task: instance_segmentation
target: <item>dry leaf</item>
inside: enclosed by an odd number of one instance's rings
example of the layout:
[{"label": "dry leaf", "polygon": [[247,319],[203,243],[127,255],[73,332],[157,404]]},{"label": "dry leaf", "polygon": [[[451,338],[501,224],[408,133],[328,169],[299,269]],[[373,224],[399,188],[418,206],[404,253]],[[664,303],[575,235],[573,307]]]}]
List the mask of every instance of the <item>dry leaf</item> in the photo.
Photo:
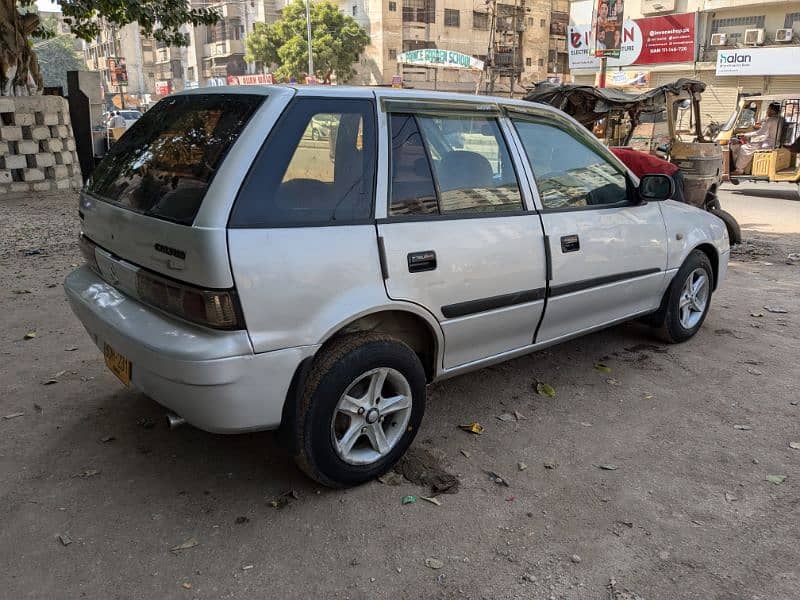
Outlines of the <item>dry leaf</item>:
[{"label": "dry leaf", "polygon": [[478,435],[482,434],[484,432],[484,428],[479,422],[473,422],[467,425],[459,425],[459,428],[465,431]]}]

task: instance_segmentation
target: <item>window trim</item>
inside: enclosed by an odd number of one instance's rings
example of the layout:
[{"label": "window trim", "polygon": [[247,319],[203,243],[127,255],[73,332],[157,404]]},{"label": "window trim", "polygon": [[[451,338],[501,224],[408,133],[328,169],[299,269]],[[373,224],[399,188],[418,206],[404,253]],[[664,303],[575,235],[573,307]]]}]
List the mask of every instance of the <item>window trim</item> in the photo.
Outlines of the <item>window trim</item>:
[{"label": "window trim", "polygon": [[[378,191],[378,178],[380,174],[380,164],[378,158],[381,143],[380,124],[374,99],[361,97],[313,96],[293,96],[283,109],[280,116],[272,126],[267,136],[255,154],[246,173],[239,186],[229,212],[226,224],[226,229],[283,229],[340,226],[359,226],[368,225],[373,226],[376,222],[376,202]],[[332,102],[332,108],[336,108],[341,100],[355,100],[368,103],[370,107],[368,112],[374,129],[373,141],[375,149],[373,163],[373,177],[370,183],[372,199],[369,215],[361,219],[354,219],[330,221],[300,221],[289,223],[267,223],[263,222],[243,224],[233,222],[236,206],[250,177],[276,133],[290,116],[290,111],[296,104],[305,101],[319,101]],[[291,163],[291,156],[286,167]]]},{"label": "window trim", "polygon": [[[548,120],[542,115],[534,115],[522,109],[518,110],[508,107],[507,111],[509,120],[519,141],[524,160],[528,162],[533,183],[540,206],[537,210],[542,213],[555,213],[622,208],[641,204],[632,193],[633,184],[627,170],[620,170],[619,165],[612,161],[607,160],[604,152],[611,153],[595,139],[593,140],[589,137],[588,132],[580,130],[571,124],[565,124],[558,120]],[[605,204],[570,207],[547,208],[544,204],[537,177],[521,136],[516,124],[516,120],[554,128],[569,134],[577,141],[611,165],[624,178],[626,185],[626,200],[610,204]]]},{"label": "window trim", "polygon": [[[523,184],[510,140],[505,131],[502,124],[503,117],[502,113],[460,110],[456,111],[439,111],[394,109],[384,104],[388,142],[388,161],[386,206],[386,217],[375,219],[378,224],[435,220],[449,220],[469,218],[500,218],[508,216],[521,216],[539,214],[535,203],[532,210],[527,207]],[[495,121],[502,140],[505,144],[507,155],[512,166],[517,184],[520,200],[520,209],[512,211],[470,212],[453,212],[443,213],[441,209],[441,195],[437,176],[433,166],[427,141],[418,122],[419,115],[447,118],[471,116]],[[393,177],[392,176],[391,116],[397,114],[408,114],[413,117],[423,143],[436,195],[438,213],[391,216],[391,210]],[[523,173],[524,177],[527,181],[527,174]],[[527,161],[527,154],[523,158]]]}]

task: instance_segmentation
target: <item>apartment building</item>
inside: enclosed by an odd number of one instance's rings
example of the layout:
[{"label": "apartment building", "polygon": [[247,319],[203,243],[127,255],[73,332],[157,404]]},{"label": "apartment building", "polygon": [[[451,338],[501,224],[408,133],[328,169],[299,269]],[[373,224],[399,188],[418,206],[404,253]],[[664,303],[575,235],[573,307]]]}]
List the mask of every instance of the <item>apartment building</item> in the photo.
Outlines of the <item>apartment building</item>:
[{"label": "apartment building", "polygon": [[351,83],[366,85],[389,85],[395,76],[401,75],[404,87],[461,91],[474,91],[482,74],[477,72],[399,64],[397,58],[402,52],[431,48],[460,52],[491,63],[490,56],[494,61],[493,76],[495,91],[507,91],[513,76],[518,91],[530,83],[548,78],[563,78],[567,72],[567,26],[569,6],[568,0],[521,0],[500,2],[484,0],[336,0],[340,10],[352,16],[369,33],[371,41],[356,67],[357,73]]},{"label": "apartment building", "polygon": [[[624,7],[626,22],[633,21],[636,25],[629,40],[630,53],[623,44],[623,61],[609,60],[607,80],[611,86],[617,81],[623,84],[630,81],[647,82],[643,87],[654,87],[682,77],[690,77],[702,80],[708,85],[703,98],[702,112],[719,121],[726,120],[734,108],[739,93],[800,93],[800,1],[750,0],[626,0]],[[683,60],[671,61],[668,53],[648,53],[649,31],[668,31],[680,28],[687,30],[689,53],[678,53]],[[570,29],[579,32],[590,23],[592,0],[574,0],[570,7]],[[596,84],[599,65],[599,60],[589,68],[572,68],[573,78],[580,83]],[[569,47],[571,58],[578,56],[579,48]]]}]

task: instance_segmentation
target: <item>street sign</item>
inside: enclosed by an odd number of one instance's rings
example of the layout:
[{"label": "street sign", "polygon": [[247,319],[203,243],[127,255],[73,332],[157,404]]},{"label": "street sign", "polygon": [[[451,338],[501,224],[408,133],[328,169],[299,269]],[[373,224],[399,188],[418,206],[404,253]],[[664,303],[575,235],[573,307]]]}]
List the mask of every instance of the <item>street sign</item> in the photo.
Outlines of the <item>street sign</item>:
[{"label": "street sign", "polygon": [[398,55],[397,59],[398,63],[418,66],[450,68],[482,71],[484,68],[484,63],[476,58],[459,52],[436,49],[424,49],[405,52]]},{"label": "street sign", "polygon": [[391,84],[393,88],[402,88],[403,84],[403,81],[402,76],[398,75],[394,75],[392,78]]}]

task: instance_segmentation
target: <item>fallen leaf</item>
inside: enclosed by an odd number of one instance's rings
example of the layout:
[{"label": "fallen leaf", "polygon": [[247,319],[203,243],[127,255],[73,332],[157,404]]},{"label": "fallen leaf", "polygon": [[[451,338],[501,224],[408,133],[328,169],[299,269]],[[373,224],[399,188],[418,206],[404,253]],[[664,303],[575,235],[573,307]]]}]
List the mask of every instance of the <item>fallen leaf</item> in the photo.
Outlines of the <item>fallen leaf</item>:
[{"label": "fallen leaf", "polygon": [[465,450],[460,450],[460,452],[464,457],[469,458],[471,457],[471,453]]},{"label": "fallen leaf", "polygon": [[189,590],[193,589],[192,588],[192,584],[188,582],[185,582],[181,584],[182,588]]},{"label": "fallen leaf", "polygon": [[788,446],[792,449],[800,450],[800,442],[790,442]]},{"label": "fallen leaf", "polygon": [[417,502],[417,497],[413,495],[405,495],[407,496],[403,496],[401,501],[403,506],[404,505],[413,504]]},{"label": "fallen leaf", "polygon": [[594,369],[604,373],[611,373],[612,369],[606,365],[602,363],[598,363],[594,365]]},{"label": "fallen leaf", "polygon": [[395,471],[390,471],[377,478],[379,482],[385,485],[394,486],[400,486],[403,482],[403,476]]},{"label": "fallen leaf", "polygon": [[784,308],[780,307],[776,307],[766,306],[767,305],[763,306],[764,309],[771,313],[780,314],[787,314],[788,310]]},{"label": "fallen leaf", "polygon": [[497,484],[502,486],[509,487],[509,482],[505,478],[498,474],[492,471],[486,471],[487,474],[490,480]]},{"label": "fallen leaf", "polygon": [[194,537],[190,537],[182,543],[170,548],[171,552],[175,553],[195,547],[199,545],[199,541]]},{"label": "fallen leaf", "polygon": [[542,382],[536,382],[536,392],[540,395],[551,397],[551,398],[556,396],[556,390],[550,385],[546,383]]},{"label": "fallen leaf", "polygon": [[734,429],[738,430],[747,431],[752,430],[752,427],[749,425],[736,424],[735,426],[734,424]]},{"label": "fallen leaf", "polygon": [[428,568],[436,570],[443,568],[444,564],[441,560],[434,558],[425,558],[425,564]]},{"label": "fallen leaf", "polygon": [[479,435],[484,432],[484,428],[479,422],[473,422],[467,425],[459,425],[458,427],[463,430],[474,434]]},{"label": "fallen leaf", "polygon": [[608,378],[605,380],[607,384],[614,386],[620,386],[621,384],[619,381],[613,378]]},{"label": "fallen leaf", "polygon": [[35,331],[28,331],[23,337],[24,340],[29,340],[37,337],[37,332]]},{"label": "fallen leaf", "polygon": [[766,476],[766,480],[776,485],[782,484],[785,481],[786,477],[785,475],[779,475],[769,474],[767,475]]},{"label": "fallen leaf", "polygon": [[426,497],[422,496],[419,498],[437,506],[441,506],[442,504],[440,500],[437,499],[439,498],[433,497]]},{"label": "fallen leaf", "polygon": [[13,413],[3,416],[3,419],[8,420],[24,416],[25,412],[19,412],[17,413]]},{"label": "fallen leaf", "polygon": [[511,422],[516,421],[515,416],[510,413],[504,413],[495,417],[499,420],[506,422]]},{"label": "fallen leaf", "polygon": [[556,469],[558,465],[557,462],[553,461],[545,461],[543,464],[544,468],[547,469],[552,470]]},{"label": "fallen leaf", "polygon": [[518,462],[517,465],[519,471],[523,471],[527,469],[528,467],[528,465],[526,463],[522,462]]},{"label": "fallen leaf", "polygon": [[738,500],[736,496],[731,493],[727,492],[725,492],[724,496],[726,501],[731,502]]},{"label": "fallen leaf", "polygon": [[618,469],[619,468],[615,465],[611,464],[594,464],[593,466],[602,470],[613,471]]},{"label": "fallen leaf", "polygon": [[646,400],[652,400],[654,397],[654,395],[650,393],[646,393],[643,395],[643,399]]},{"label": "fallen leaf", "polygon": [[517,411],[514,411],[514,415],[517,420],[518,421],[528,419],[524,415]]},{"label": "fallen leaf", "polygon": [[67,534],[59,534],[58,537],[59,540],[63,546],[67,546],[71,544],[73,542],[72,541],[71,537]]}]

